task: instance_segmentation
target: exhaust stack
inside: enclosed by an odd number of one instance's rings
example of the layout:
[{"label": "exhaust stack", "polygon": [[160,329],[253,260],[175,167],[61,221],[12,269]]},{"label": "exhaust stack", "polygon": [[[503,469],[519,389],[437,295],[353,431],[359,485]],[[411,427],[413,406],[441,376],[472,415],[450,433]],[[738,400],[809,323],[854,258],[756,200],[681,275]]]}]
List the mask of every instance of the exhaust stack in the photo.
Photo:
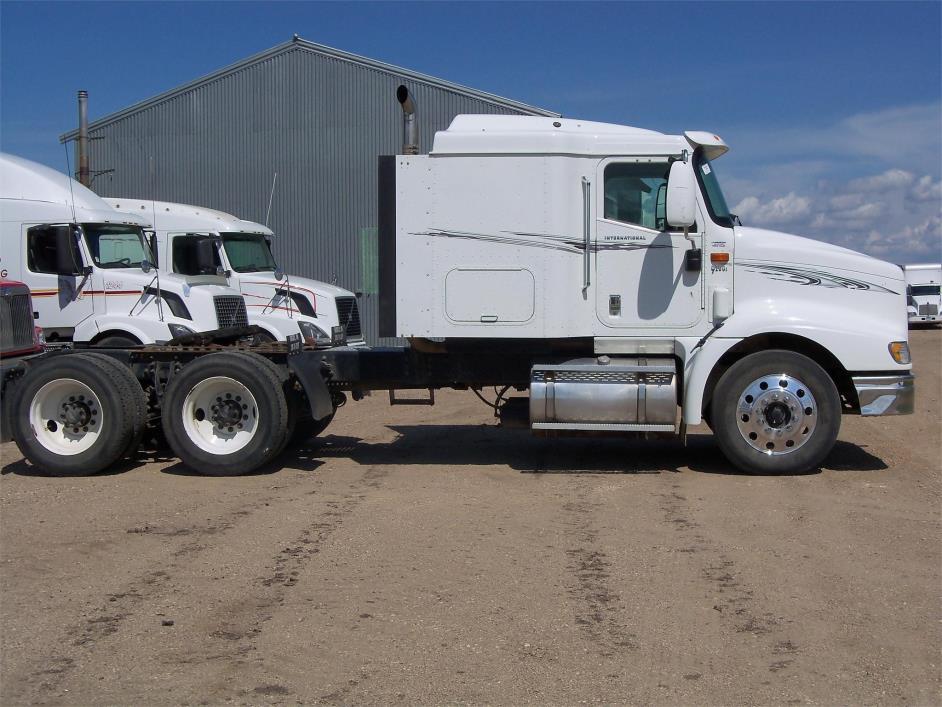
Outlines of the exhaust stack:
[{"label": "exhaust stack", "polygon": [[77,179],[83,186],[90,187],[91,182],[89,166],[88,149],[88,117],[87,106],[88,94],[86,90],[78,90],[78,111],[79,125],[78,138],[76,146],[76,153]]},{"label": "exhaust stack", "polygon": [[414,155],[419,154],[418,133],[418,126],[416,120],[415,110],[416,108],[414,99],[405,85],[401,85],[397,88],[396,95],[397,99],[402,108],[403,114],[403,138],[402,153],[408,155]]}]

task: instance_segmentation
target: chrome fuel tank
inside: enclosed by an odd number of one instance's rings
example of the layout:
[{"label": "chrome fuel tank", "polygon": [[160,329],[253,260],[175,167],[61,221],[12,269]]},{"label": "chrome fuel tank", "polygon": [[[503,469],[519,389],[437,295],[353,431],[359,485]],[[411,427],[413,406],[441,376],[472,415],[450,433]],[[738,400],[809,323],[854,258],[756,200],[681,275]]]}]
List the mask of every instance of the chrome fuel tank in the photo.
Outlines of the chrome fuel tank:
[{"label": "chrome fuel tank", "polygon": [[673,359],[632,358],[600,356],[596,358],[576,359],[559,364],[539,364],[532,367],[529,406],[531,427],[535,430],[559,429],[625,431],[673,431],[677,414],[676,370]]}]

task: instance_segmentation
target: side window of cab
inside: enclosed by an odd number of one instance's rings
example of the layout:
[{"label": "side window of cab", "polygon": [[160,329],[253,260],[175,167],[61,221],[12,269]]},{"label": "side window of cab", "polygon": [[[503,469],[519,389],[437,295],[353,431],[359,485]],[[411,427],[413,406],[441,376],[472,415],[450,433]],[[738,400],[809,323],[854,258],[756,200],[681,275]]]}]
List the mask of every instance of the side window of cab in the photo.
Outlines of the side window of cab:
[{"label": "side window of cab", "polygon": [[633,162],[612,162],[604,168],[604,219],[642,227],[658,231],[668,231],[666,219],[666,195],[670,164],[666,162],[641,163]]}]

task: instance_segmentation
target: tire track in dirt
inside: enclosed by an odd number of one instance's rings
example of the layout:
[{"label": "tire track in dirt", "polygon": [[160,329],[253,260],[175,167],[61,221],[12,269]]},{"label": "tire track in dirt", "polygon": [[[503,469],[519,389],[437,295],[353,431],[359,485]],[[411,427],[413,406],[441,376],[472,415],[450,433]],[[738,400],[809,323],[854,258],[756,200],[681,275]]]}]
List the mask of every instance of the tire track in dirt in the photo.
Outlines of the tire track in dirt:
[{"label": "tire track in dirt", "polygon": [[[344,522],[369,495],[363,491],[379,487],[388,472],[384,467],[370,467],[359,479],[350,484],[347,491],[333,500],[324,502],[325,511],[319,513],[315,519],[303,527],[294,540],[284,545],[273,557],[262,575],[256,576],[251,586],[255,590],[252,594],[215,612],[216,617],[208,622],[215,627],[208,634],[210,639],[203,655],[195,655],[190,646],[184,654],[167,656],[164,663],[176,666],[205,661],[220,661],[221,671],[212,682],[204,677],[202,703],[211,704],[234,694],[244,700],[258,700],[260,696],[283,697],[293,693],[286,686],[268,682],[251,689],[240,689],[234,693],[231,672],[240,672],[240,668],[250,661],[263,668],[266,660],[260,656],[250,658],[257,650],[256,642],[279,608],[288,601],[291,590],[297,585],[302,574],[316,558],[332,535],[340,529]],[[367,677],[361,673],[354,685]],[[306,493],[320,493],[315,490]]]},{"label": "tire track in dirt", "polygon": [[[118,632],[126,621],[142,608],[146,601],[160,599],[171,591],[171,575],[162,569],[149,571],[124,585],[120,591],[106,594],[102,600],[85,613],[86,618],[65,628],[64,637],[56,643],[66,649],[42,659],[43,665],[30,673],[26,683],[34,685],[42,695],[48,695],[60,689],[62,683],[68,676],[101,641]],[[174,560],[206,550],[207,546],[194,538],[203,538],[225,533],[233,528],[238,521],[269,505],[275,499],[267,497],[254,500],[222,515],[220,519],[210,523],[185,527],[173,527],[144,525],[128,528],[125,532],[130,535],[154,535],[184,539],[170,553],[170,559],[165,569],[169,570],[176,564]]]},{"label": "tire track in dirt", "polygon": [[712,608],[720,614],[724,627],[736,634],[750,634],[760,642],[768,664],[768,670],[772,675],[782,673],[781,677],[789,677],[792,665],[800,653],[800,647],[788,636],[788,626],[792,621],[760,608],[754,592],[738,571],[734,559],[706,537],[698,523],[690,519],[691,509],[686,497],[681,492],[681,485],[675,481],[670,492],[660,494],[662,510],[665,522],[669,523],[682,538],[680,550],[696,570],[697,574],[710,585],[716,600]]},{"label": "tire track in dirt", "polygon": [[592,522],[602,504],[589,501],[587,488],[581,484],[575,500],[563,503],[563,521],[567,537],[571,539],[571,546],[565,551],[568,569],[573,579],[568,592],[574,604],[574,623],[595,646],[603,657],[638,649],[637,636],[624,624],[622,616],[623,603],[620,595],[611,584],[611,562],[599,540],[599,533]]}]

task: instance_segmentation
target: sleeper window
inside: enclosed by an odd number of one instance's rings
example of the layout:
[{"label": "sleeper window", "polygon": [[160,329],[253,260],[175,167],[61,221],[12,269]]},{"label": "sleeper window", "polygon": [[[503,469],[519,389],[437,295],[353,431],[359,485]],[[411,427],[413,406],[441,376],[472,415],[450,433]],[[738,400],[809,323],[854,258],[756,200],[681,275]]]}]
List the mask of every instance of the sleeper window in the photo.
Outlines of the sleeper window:
[{"label": "sleeper window", "polygon": [[665,162],[651,163],[616,163],[606,165],[604,173],[604,218],[661,231],[667,229],[666,218],[666,189],[669,171],[669,164]]}]

